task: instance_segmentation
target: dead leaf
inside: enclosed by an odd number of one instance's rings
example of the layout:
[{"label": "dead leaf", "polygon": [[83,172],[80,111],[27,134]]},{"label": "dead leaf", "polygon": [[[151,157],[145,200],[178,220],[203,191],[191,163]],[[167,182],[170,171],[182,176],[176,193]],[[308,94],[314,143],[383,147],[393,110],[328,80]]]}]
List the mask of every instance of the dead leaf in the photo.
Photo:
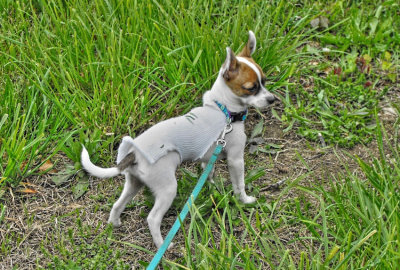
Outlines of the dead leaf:
[{"label": "dead leaf", "polygon": [[79,204],[75,203],[71,203],[73,204],[68,205],[68,208],[70,208],[74,210],[80,208],[84,207],[83,206]]},{"label": "dead leaf", "polygon": [[49,159],[39,167],[39,171],[42,172],[46,172],[50,170],[54,165]]},{"label": "dead leaf", "polygon": [[342,68],[341,67],[337,67],[335,68],[334,69],[334,74],[339,76],[339,74],[340,76],[342,72]]},{"label": "dead leaf", "polygon": [[385,107],[387,108],[383,108],[383,112],[386,114],[394,116],[397,116],[397,112],[391,107]]},{"label": "dead leaf", "polygon": [[372,84],[372,82],[371,81],[367,81],[364,85],[364,88],[370,87]]},{"label": "dead leaf", "polygon": [[313,19],[310,23],[312,28],[317,28],[319,26],[320,20],[319,18],[315,18],[317,19]]},{"label": "dead leaf", "polygon": [[20,170],[23,171],[24,171],[25,168],[28,163],[28,160],[26,160],[22,162],[20,166]]},{"label": "dead leaf", "polygon": [[38,186],[34,184],[29,182],[21,182],[19,183],[25,187],[28,186],[32,187],[36,187]]},{"label": "dead leaf", "polygon": [[25,188],[23,189],[19,189],[18,191],[19,193],[30,194],[36,194],[37,192],[36,190],[29,188]]},{"label": "dead leaf", "polygon": [[333,70],[332,67],[328,67],[324,69],[324,71],[326,74],[330,74],[332,71]]},{"label": "dead leaf", "polygon": [[329,26],[329,22],[328,18],[327,18],[323,16],[321,16],[319,22],[319,26],[323,28],[328,28]]},{"label": "dead leaf", "polygon": [[325,29],[329,27],[329,19],[323,16],[316,18],[311,21],[310,23],[312,28],[316,28],[320,27],[321,28],[325,28]]}]

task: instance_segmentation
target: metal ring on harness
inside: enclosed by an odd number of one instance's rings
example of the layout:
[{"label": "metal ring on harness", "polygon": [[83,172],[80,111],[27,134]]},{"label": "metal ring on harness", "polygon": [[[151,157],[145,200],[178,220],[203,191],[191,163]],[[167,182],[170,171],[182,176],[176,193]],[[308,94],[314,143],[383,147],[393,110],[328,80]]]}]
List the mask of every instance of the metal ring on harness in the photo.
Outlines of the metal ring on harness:
[{"label": "metal ring on harness", "polygon": [[218,145],[222,145],[222,146],[224,149],[226,145],[226,141],[223,139],[218,139],[216,143]]}]

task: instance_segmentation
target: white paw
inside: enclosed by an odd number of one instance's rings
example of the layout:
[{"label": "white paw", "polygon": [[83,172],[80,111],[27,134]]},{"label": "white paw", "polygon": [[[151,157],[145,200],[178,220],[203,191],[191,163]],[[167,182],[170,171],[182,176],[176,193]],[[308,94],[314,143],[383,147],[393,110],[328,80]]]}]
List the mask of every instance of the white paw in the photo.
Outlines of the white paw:
[{"label": "white paw", "polygon": [[110,217],[108,221],[108,223],[112,224],[114,228],[115,226],[116,228],[121,226],[121,221],[118,217],[118,219],[113,219]]},{"label": "white paw", "polygon": [[245,196],[240,196],[240,200],[245,204],[250,204],[255,202],[256,200],[256,198],[251,196],[243,195]]}]

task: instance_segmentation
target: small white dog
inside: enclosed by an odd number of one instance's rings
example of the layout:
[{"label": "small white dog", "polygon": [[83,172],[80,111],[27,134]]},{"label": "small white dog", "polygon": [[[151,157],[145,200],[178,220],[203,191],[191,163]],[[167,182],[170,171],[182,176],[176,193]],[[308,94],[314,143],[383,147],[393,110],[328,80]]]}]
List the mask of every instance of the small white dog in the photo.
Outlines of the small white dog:
[{"label": "small white dog", "polygon": [[228,46],[226,59],[219,72],[218,78],[210,90],[203,95],[203,106],[195,108],[184,116],[169,119],[159,123],[147,130],[136,138],[124,137],[118,151],[117,166],[112,168],[100,168],[91,162],[87,150],[83,147],[81,161],[83,168],[89,173],[97,177],[106,178],[124,174],[126,178],[125,186],[120,197],[113,206],[108,222],[116,226],[121,226],[120,216],[126,205],[137,193],[143,185],[148,185],[155,197],[155,203],[147,218],[148,225],[155,244],[159,248],[164,241],[160,231],[160,224],[176,195],[177,189],[177,181],[175,175],[178,165],[187,160],[199,160],[205,164],[211,156],[217,140],[228,123],[232,122],[232,131],[225,136],[226,146],[223,151],[223,157],[227,158],[229,171],[234,191],[243,203],[253,203],[256,199],[246,194],[244,179],[244,151],[246,140],[243,122],[247,115],[247,106],[253,106],[262,109],[275,101],[274,95],[267,91],[264,86],[266,78],[260,67],[251,57],[256,47],[256,39],[253,32],[249,30],[249,39],[247,44],[237,57]]}]

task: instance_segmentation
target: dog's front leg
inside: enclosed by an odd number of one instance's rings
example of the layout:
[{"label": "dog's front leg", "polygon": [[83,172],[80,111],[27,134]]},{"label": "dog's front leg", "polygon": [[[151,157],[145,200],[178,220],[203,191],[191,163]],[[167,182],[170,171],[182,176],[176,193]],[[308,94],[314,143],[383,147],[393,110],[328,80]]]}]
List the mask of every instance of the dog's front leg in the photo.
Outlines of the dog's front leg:
[{"label": "dog's front leg", "polygon": [[247,195],[245,191],[244,170],[244,151],[246,139],[246,135],[240,125],[239,127],[234,127],[232,133],[228,134],[230,135],[227,141],[227,146],[225,150],[227,155],[227,159],[230,176],[232,182],[234,193],[238,195],[240,199],[243,203],[248,204],[255,202],[256,198]]},{"label": "dog's front leg", "polygon": [[248,204],[252,203],[256,201],[256,198],[251,196],[247,195],[245,190],[244,173],[244,167],[243,152],[239,157],[239,154],[238,154],[229,158],[229,155],[228,158],[228,166],[231,179],[233,187],[234,193],[238,195],[240,199],[243,203]]}]

